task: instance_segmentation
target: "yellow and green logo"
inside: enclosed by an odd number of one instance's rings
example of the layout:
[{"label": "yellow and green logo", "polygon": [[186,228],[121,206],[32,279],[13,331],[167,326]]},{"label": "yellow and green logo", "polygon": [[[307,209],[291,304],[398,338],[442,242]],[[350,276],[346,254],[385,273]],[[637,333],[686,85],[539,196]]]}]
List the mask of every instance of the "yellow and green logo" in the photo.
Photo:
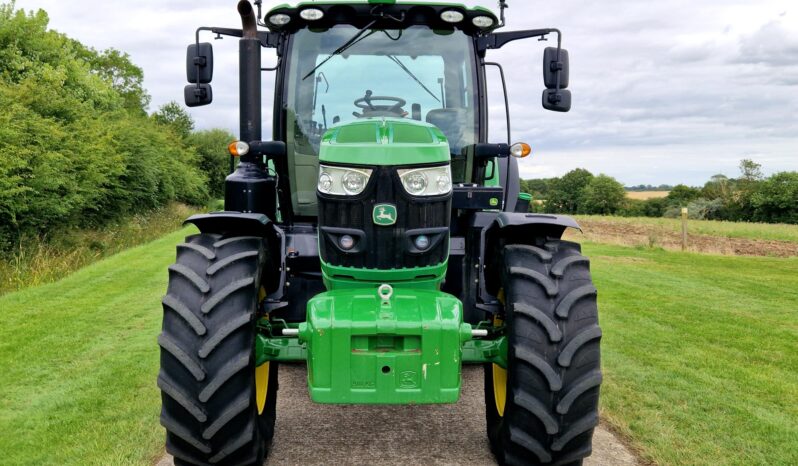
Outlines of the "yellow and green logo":
[{"label": "yellow and green logo", "polygon": [[397,210],[395,205],[389,204],[377,204],[373,210],[373,223],[380,226],[390,226],[395,224],[397,219]]}]

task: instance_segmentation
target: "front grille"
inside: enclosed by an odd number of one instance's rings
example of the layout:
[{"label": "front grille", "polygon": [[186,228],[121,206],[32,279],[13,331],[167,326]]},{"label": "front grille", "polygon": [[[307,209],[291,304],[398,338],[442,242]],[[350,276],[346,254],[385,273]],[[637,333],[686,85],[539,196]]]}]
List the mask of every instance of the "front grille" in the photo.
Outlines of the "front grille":
[{"label": "front grille", "polygon": [[[330,196],[318,192],[319,210],[319,241],[321,258],[330,265],[359,268],[380,269],[414,268],[437,265],[446,260],[449,248],[448,230],[451,213],[451,194],[427,198],[411,197],[404,189],[394,167],[375,167],[369,184],[362,195],[350,197]],[[376,204],[394,204],[397,210],[396,224],[389,226],[375,225],[372,218],[373,209]],[[425,234],[433,239],[431,248],[423,252],[416,252],[406,233],[415,230],[425,230]],[[358,240],[351,252],[345,252],[335,244],[342,234],[350,234]]]}]

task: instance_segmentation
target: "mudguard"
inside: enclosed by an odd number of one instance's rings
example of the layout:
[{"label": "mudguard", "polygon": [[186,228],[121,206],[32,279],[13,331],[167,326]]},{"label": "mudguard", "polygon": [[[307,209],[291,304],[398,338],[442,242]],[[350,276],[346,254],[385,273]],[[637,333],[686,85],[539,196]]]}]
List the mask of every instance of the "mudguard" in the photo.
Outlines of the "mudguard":
[{"label": "mudguard", "polygon": [[561,237],[566,228],[574,228],[582,231],[580,226],[572,217],[561,215],[526,213],[502,212],[497,216],[492,224],[488,229],[491,230],[497,229],[501,231],[502,237],[508,234],[517,235],[528,235],[531,237],[536,236]]},{"label": "mudguard", "polygon": [[274,231],[274,227],[270,219],[265,214],[251,213],[245,213],[233,211],[222,211],[205,214],[201,214],[192,216],[185,221],[184,224],[193,224],[203,233],[212,233],[233,235],[240,236],[258,236],[265,237]]},{"label": "mudguard", "polygon": [[[480,254],[476,309],[491,313],[496,312],[500,308],[497,295],[500,286],[497,260],[501,255],[501,249],[507,244],[525,244],[534,245],[542,240],[561,238],[566,228],[574,228],[582,231],[579,225],[572,217],[560,215],[506,212],[501,212],[481,231],[480,240]],[[466,318],[473,317],[467,313]]]}]

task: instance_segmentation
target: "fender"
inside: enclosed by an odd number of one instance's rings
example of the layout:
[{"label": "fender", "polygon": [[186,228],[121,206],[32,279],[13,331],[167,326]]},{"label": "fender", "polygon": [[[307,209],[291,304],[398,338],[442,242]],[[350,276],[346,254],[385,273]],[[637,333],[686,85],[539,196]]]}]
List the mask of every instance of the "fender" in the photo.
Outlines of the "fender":
[{"label": "fender", "polygon": [[509,235],[515,239],[532,238],[541,236],[561,238],[566,228],[573,228],[582,231],[580,226],[572,217],[563,215],[505,212],[501,212],[487,229],[498,232],[500,236],[505,237]]},{"label": "fender", "polygon": [[233,211],[222,211],[205,214],[200,214],[189,217],[183,224],[193,224],[203,233],[226,234],[240,236],[255,236],[266,237],[275,233],[275,227],[267,216],[263,214],[253,213],[245,213]]},{"label": "fender", "polygon": [[222,211],[191,216],[183,223],[195,225],[203,234],[217,234],[235,236],[254,236],[263,238],[269,244],[268,248],[271,255],[271,269],[277,271],[268,275],[266,287],[267,295],[263,303],[265,313],[288,306],[288,302],[283,301],[286,284],[286,236],[283,230],[272,222],[266,215],[255,213],[245,213],[234,211]]},{"label": "fender", "polygon": [[[498,277],[496,260],[501,256],[500,252],[505,244],[526,244],[533,245],[548,238],[560,239],[567,228],[573,228],[582,231],[580,226],[573,218],[563,215],[505,212],[500,212],[480,233],[480,252],[476,309],[492,313],[497,312],[500,307],[497,296],[499,286],[497,281]],[[488,245],[493,245],[490,251]]]}]

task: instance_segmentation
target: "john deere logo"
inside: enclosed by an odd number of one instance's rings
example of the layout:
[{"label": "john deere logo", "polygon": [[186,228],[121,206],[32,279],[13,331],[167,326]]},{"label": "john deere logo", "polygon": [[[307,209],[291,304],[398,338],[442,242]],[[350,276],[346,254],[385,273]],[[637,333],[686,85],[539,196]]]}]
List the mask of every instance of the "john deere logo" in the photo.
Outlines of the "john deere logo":
[{"label": "john deere logo", "polygon": [[391,204],[379,204],[374,207],[373,214],[373,220],[374,224],[382,226],[388,226],[392,225],[396,223],[397,215],[396,207]]}]

